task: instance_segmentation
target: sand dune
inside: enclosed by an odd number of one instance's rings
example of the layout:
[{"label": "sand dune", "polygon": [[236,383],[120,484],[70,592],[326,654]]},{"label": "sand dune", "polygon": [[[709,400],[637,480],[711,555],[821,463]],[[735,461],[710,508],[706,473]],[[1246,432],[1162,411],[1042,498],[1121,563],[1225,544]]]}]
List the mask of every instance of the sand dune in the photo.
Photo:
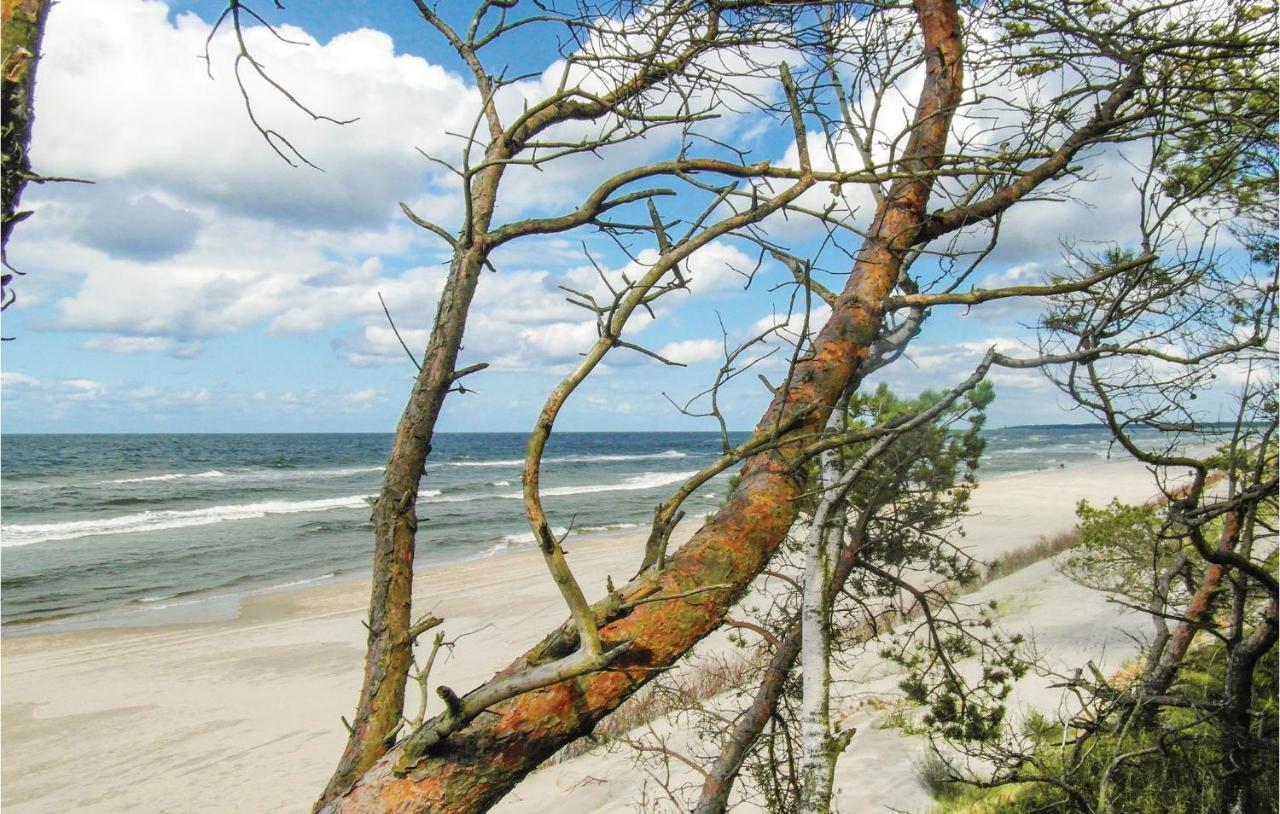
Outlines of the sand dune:
[{"label": "sand dune", "polygon": [[[80,812],[304,811],[323,785],[345,741],[339,715],[351,714],[361,675],[367,582],[358,578],[339,578],[289,591],[241,599],[231,620],[41,634],[4,639],[2,655],[2,778],[0,800],[7,812]],[[537,552],[520,552],[489,559],[434,568],[420,572],[415,609],[443,616],[448,637],[466,634],[436,666],[435,677],[462,692],[501,667],[566,615]],[[1138,463],[1123,461],[990,480],[976,492],[965,541],[977,558],[989,559],[1071,526],[1077,500],[1144,499],[1154,492],[1151,477]],[[1017,597],[1018,624],[1033,626],[1039,641],[1060,657],[1070,658],[1104,649],[1117,661],[1129,653],[1123,633],[1137,624],[1092,594],[1057,577],[1050,563],[1041,563],[983,589]],[[617,770],[626,757],[589,754],[537,772],[499,807],[504,811],[633,811],[642,773]],[[872,713],[853,711],[860,732],[841,761],[837,785],[841,810],[872,811],[884,804],[907,810],[926,801],[909,763],[913,745],[856,717]],[[639,564],[644,534],[631,532],[571,541],[569,559],[588,594],[602,595],[607,575],[620,585]],[[847,676],[862,692],[894,684],[890,676]]]}]

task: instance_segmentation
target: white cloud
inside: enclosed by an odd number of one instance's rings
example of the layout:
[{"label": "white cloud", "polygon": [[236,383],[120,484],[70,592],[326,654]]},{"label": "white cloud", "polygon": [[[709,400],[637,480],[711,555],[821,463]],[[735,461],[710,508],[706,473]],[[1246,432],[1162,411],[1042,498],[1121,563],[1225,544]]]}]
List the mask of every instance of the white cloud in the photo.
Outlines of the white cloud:
[{"label": "white cloud", "polygon": [[62,380],[61,384],[66,392],[66,397],[75,400],[93,400],[99,398],[108,392],[107,386],[94,380],[81,378],[77,379]]},{"label": "white cloud", "polygon": [[0,386],[7,388],[15,387],[20,388],[27,388],[36,387],[41,384],[40,380],[25,374],[14,371],[4,371],[0,373]]},{"label": "white cloud", "polygon": [[170,403],[180,403],[201,404],[209,402],[212,394],[209,388],[205,387],[196,387],[177,390],[168,394],[164,399]]},{"label": "white cloud", "polygon": [[[594,315],[569,302],[562,285],[590,295],[604,306],[614,297],[594,266],[578,264],[559,274],[544,270],[517,269],[482,275],[468,319],[465,343],[468,359],[488,361],[494,370],[524,370],[575,364],[599,337]],[[715,241],[694,252],[681,269],[689,284],[686,291],[674,291],[653,304],[658,319],[669,318],[692,300],[741,286],[755,261],[735,247]],[[406,363],[407,356],[374,300],[376,312],[365,311],[362,330],[337,342],[348,362],[359,367]],[[430,309],[420,305],[436,298],[441,278],[432,277],[434,287],[408,285],[383,291],[400,334],[415,354],[427,343]],[[619,268],[603,270],[615,292],[625,288],[624,277],[634,282],[647,273],[659,254],[648,248]],[[633,314],[623,334],[632,341],[655,322],[642,308]],[[627,350],[614,350],[609,357],[610,365],[623,366],[644,362],[644,356]],[[552,244],[554,259],[570,257],[581,260],[580,249],[575,255],[564,246]]]},{"label": "white cloud", "polygon": [[657,353],[673,361],[689,364],[719,359],[723,357],[723,345],[721,341],[712,339],[695,339],[669,343],[663,346]]},{"label": "white cloud", "polygon": [[[914,396],[924,390],[943,391],[952,388],[973,372],[986,352],[993,346],[1003,353],[1016,357],[1027,357],[1033,355],[1020,339],[995,336],[988,339],[950,342],[938,341],[913,343],[903,358],[871,375],[863,390],[872,388],[883,382],[901,396]],[[1046,420],[1060,412],[1057,402],[1057,390],[1039,369],[1013,369],[996,367],[989,372],[987,378],[995,387],[996,401],[991,409],[994,425],[1029,423]]]},{"label": "white cloud", "polygon": [[168,352],[175,345],[174,340],[168,337],[148,336],[127,336],[107,335],[88,338],[80,347],[85,350],[124,354]]},{"label": "white cloud", "polygon": [[[259,326],[281,335],[314,334],[349,320],[356,328],[333,344],[353,366],[407,362],[376,297],[381,291],[409,348],[418,353],[443,280],[442,242],[404,223],[395,202],[407,199],[435,221],[454,223],[459,205],[455,180],[419,155],[418,148],[448,158],[460,149],[446,131],[466,131],[477,109],[476,93],[464,79],[419,57],[397,54],[390,36],[371,30],[352,31],[324,43],[289,25],[280,31],[306,47],[279,42],[258,27],[248,29],[248,44],[284,86],[322,113],[361,119],[345,128],[310,121],[262,86],[251,88],[259,118],[286,135],[326,172],[289,168],[274,155],[247,121],[231,69],[235,50],[225,29],[213,40],[211,82],[199,58],[210,25],[191,14],[171,15],[164,3],[120,0],[66,0],[51,17],[41,77],[36,159],[49,172],[93,178],[98,187],[39,188],[29,200],[40,211],[11,250],[22,265],[40,270],[40,285],[57,291],[53,318],[37,327],[95,333],[80,346],[97,352],[197,355],[207,339]],[[579,238],[533,238],[493,256],[502,273],[483,277],[468,320],[467,354],[513,370],[570,363],[596,339],[593,317],[566,302],[561,283],[608,295],[593,270],[583,267]],[[675,147],[675,130],[559,163],[554,185],[543,174],[513,169],[504,180],[505,215],[574,203],[605,174]],[[656,304],[662,316],[695,297],[740,287],[755,260],[727,242],[713,242],[681,264],[691,286]],[[561,69],[553,63],[542,76],[508,87],[498,102],[509,115],[558,86]],[[650,248],[609,274],[614,284],[641,276],[657,254]],[[776,95],[777,77],[750,76],[740,91]],[[706,126],[726,132],[755,120],[730,112]],[[601,123],[569,122],[555,137],[598,131]],[[389,273],[390,260],[416,250],[418,266]],[[632,335],[645,330],[651,318],[642,311],[627,329]],[[674,95],[653,107],[681,104]],[[620,365],[636,354],[618,354]]]},{"label": "white cloud", "polygon": [[773,313],[757,320],[750,326],[747,339],[762,334],[772,329],[773,333],[766,338],[766,342],[776,342],[780,339],[792,344],[802,338],[811,339],[825,324],[831,315],[831,307],[823,303],[811,304],[807,318],[802,303],[798,303],[796,309],[786,313]]},{"label": "white cloud", "polygon": [[518,337],[520,344],[519,353],[525,357],[532,355],[553,363],[574,361],[578,356],[591,348],[600,336],[594,322],[556,322],[534,328],[527,328],[520,331]]},{"label": "white cloud", "polygon": [[[247,120],[232,71],[235,48],[230,27],[224,25],[212,42],[212,82],[200,58],[210,26],[192,14],[178,14],[171,23],[164,3],[120,0],[65,0],[48,22],[34,145],[40,166],[102,182],[120,178],[159,186],[191,202],[214,205],[223,211],[338,229],[367,228],[387,221],[398,199],[418,190],[428,169],[413,148],[442,149],[449,145],[443,130],[459,130],[475,109],[474,94],[461,78],[418,57],[396,54],[390,36],[370,29],[348,32],[322,44],[295,26],[281,26],[283,36],[306,43],[305,47],[280,42],[258,25],[246,28],[248,46],[281,84],[319,112],[339,118],[360,117],[346,127],[313,122],[260,82],[249,81],[256,112],[262,122],[286,135],[308,157],[327,171],[293,170],[280,161]],[[406,117],[405,110],[431,110],[432,116]]]}]

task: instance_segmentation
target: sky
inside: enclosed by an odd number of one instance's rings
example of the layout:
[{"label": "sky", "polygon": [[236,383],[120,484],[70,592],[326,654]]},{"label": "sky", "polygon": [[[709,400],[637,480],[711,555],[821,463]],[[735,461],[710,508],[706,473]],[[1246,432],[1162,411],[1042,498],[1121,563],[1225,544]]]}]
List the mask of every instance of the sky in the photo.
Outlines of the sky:
[{"label": "sky", "polygon": [[[4,313],[3,412],[4,432],[391,432],[415,372],[381,310],[381,295],[411,349],[422,351],[448,258],[447,245],[405,219],[398,202],[448,226],[461,217],[456,183],[422,154],[457,155],[456,132],[469,128],[478,104],[474,84],[409,2],[301,3],[262,11],[294,45],[250,30],[254,52],[284,86],[319,114],[357,121],[340,126],[307,118],[259,84],[249,84],[260,120],[283,133],[320,169],[288,165],[252,129],[233,76],[234,47],[226,29],[213,39],[209,66],[199,57],[223,3],[60,0],[50,15],[38,77],[32,156],[37,172],[95,182],[29,185],[21,203],[35,214],[14,231],[8,259],[20,272],[17,303]],[[440,431],[527,431],[547,394],[596,337],[591,318],[565,301],[561,286],[595,287],[597,262],[615,279],[639,267],[599,233],[582,231],[514,242],[498,251],[483,278],[469,320],[461,363],[488,362],[491,368],[466,380],[474,392],[448,398]],[[675,369],[619,348],[569,401],[558,425],[561,430],[711,430],[716,423],[675,410],[711,383],[726,346],[783,317],[793,299],[783,267],[765,262],[747,290],[742,272],[756,265],[754,248],[718,239],[689,261],[690,291],[676,292],[628,329],[627,338],[689,365]],[[1041,280],[1061,263],[1062,245],[1122,245],[1136,217],[1126,155],[1111,151],[1089,156],[1098,178],[1076,203],[1040,203],[1017,209],[1001,229],[1005,238],[974,276],[978,285]],[[959,382],[992,343],[1014,353],[1030,340],[1035,304],[1013,300],[970,311],[938,309],[903,361],[877,377],[905,394]],[[656,136],[545,173],[513,172],[503,184],[499,219],[569,211],[606,172],[671,153],[672,139]],[[1040,373],[997,371],[989,425],[1086,421]],[[788,129],[757,115],[727,111],[709,127],[759,159],[796,161]],[[557,76],[555,40],[533,35],[493,49],[489,64],[533,75],[512,92],[532,98]],[[751,429],[769,399],[755,372],[777,383],[789,348],[774,342],[775,353],[725,390],[721,406],[731,429]],[[776,221],[771,236],[814,246],[804,227]],[[841,286],[848,259],[826,256],[820,264],[831,287]],[[638,239],[632,247],[643,262],[654,250]],[[766,94],[777,83],[754,77]]]}]

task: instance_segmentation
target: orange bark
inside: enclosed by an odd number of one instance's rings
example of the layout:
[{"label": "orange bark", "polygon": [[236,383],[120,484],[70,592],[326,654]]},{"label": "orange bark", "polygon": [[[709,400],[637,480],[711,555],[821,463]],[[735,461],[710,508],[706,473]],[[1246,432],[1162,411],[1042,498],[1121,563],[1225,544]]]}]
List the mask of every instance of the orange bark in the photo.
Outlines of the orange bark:
[{"label": "orange bark", "polygon": [[[781,389],[759,427],[793,426],[785,437],[793,442],[747,460],[739,483],[722,509],[675,554],[661,572],[642,575],[622,590],[623,601],[679,594],[710,585],[732,585],[731,589],[704,591],[684,598],[643,603],[600,627],[604,643],[631,641],[631,647],[610,669],[563,682],[498,704],[401,775],[394,771],[402,745],[378,761],[354,786],[323,809],[334,812],[473,812],[485,810],[556,750],[585,733],[636,690],[719,626],[730,605],[760,571],[792,525],[804,487],[803,472],[792,464],[801,439],[821,430],[837,398],[848,388],[880,329],[885,301],[897,282],[902,259],[922,223],[933,181],[931,174],[944,150],[954,109],[959,101],[962,74],[958,16],[953,0],[916,0],[915,7],[927,54],[926,77],[902,164],[915,175],[896,181],[878,212],[845,288],[834,304],[831,317],[815,339],[813,356],[796,365],[789,388]],[[555,634],[500,673],[509,676],[548,656],[563,637]],[[602,602],[595,607],[598,617],[608,612]]]},{"label": "orange bark", "polygon": [[[1225,566],[1211,562],[1206,568],[1200,584],[1184,611],[1183,618],[1171,636],[1158,666],[1147,682],[1147,692],[1154,695],[1164,694],[1171,685],[1191,645],[1205,618],[1210,612],[1225,573]],[[1224,524],[1219,539],[1218,550],[1224,554],[1234,550],[1241,526],[1239,513],[1234,511],[1225,515],[1223,519]]]}]

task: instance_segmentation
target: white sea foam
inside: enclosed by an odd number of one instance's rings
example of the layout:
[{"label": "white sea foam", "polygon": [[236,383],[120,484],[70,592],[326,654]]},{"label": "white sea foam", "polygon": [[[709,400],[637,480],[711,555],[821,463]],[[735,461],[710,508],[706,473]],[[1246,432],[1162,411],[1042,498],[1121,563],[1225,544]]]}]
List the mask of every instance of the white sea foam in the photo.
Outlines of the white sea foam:
[{"label": "white sea foam", "polygon": [[[536,539],[532,531],[504,535],[501,539],[501,547],[493,547],[494,554],[501,550],[508,548],[513,545],[531,545],[535,543]],[[567,533],[567,529],[560,527],[552,527],[551,532],[558,538]]]},{"label": "white sea foam", "polygon": [[[511,550],[531,546],[537,542],[533,532],[520,532],[505,535],[495,544],[474,556],[472,559],[484,559]],[[550,530],[558,538],[571,531],[573,535],[582,535],[595,533],[612,532],[638,528],[645,524],[630,522],[605,525],[576,527],[569,529],[562,527],[554,527]]]},{"label": "white sea foam", "polygon": [[434,504],[458,502],[468,502],[493,498],[505,498],[509,496],[507,495],[456,494],[445,496],[434,496],[429,502]]},{"label": "white sea foam", "polygon": [[269,515],[324,511],[351,508],[362,508],[366,506],[366,498],[363,494],[345,497],[298,501],[267,501],[245,504],[217,506],[188,510],[147,511],[115,517],[59,523],[7,526],[0,530],[0,547],[12,547],[98,535],[122,534],[173,529],[214,524],[226,521],[254,519]]},{"label": "white sea foam", "polygon": [[1027,446],[991,451],[991,456],[1033,454],[1042,455],[1053,450],[1069,451],[1085,453],[1093,453],[1099,451],[1099,445],[1066,443],[1049,446],[1042,445],[1038,446]]},{"label": "white sea foam", "polygon": [[191,474],[187,473],[172,473],[160,475],[109,480],[100,482],[104,484],[125,484],[149,482],[164,482],[190,478],[215,478],[226,477],[226,473],[218,470],[211,470],[204,472]]},{"label": "white sea foam", "polygon": [[596,526],[590,526],[576,527],[572,530],[575,535],[580,535],[627,530],[641,527],[644,524],[631,522],[627,522]]},{"label": "white sea foam", "polygon": [[497,487],[510,487],[510,482],[506,480],[499,480],[491,483],[492,486]]},{"label": "white sea foam", "polygon": [[259,469],[245,470],[228,473],[217,470],[195,473],[172,473],[150,476],[131,477],[101,481],[98,484],[111,485],[121,485],[154,482],[169,482],[187,479],[229,478],[233,480],[268,480],[301,479],[320,477],[344,477],[361,474],[383,471],[383,466],[307,469]]},{"label": "white sea foam", "polygon": [[503,541],[496,543],[485,549],[463,559],[463,561],[472,561],[490,558],[503,552],[509,550],[513,547],[512,543],[504,539]]},{"label": "white sea foam", "polygon": [[319,576],[300,579],[284,583],[269,586],[260,590],[260,592],[269,592],[291,588],[309,584],[330,579],[336,576],[336,572],[330,572]]},{"label": "white sea foam", "polygon": [[[691,471],[685,472],[663,473],[650,472],[627,478],[619,482],[607,484],[590,484],[545,488],[540,491],[541,496],[566,496],[604,492],[646,490],[681,482],[697,473]],[[523,492],[510,492],[506,493],[484,495],[470,494],[451,495],[437,498],[430,502],[436,503],[465,502],[489,499],[523,499]]]},{"label": "white sea foam", "polygon": [[174,598],[178,595],[171,593],[155,596],[143,597],[135,600],[140,603],[152,603]]},{"label": "white sea foam", "polygon": [[[605,455],[579,455],[543,458],[543,463],[581,463],[669,459],[679,459],[687,457],[687,453],[674,450],[668,450],[660,453]],[[522,466],[525,462],[524,458],[518,459],[448,461],[443,463],[448,466],[475,467]]]},{"label": "white sea foam", "polygon": [[[650,472],[627,478],[619,483],[554,487],[541,490],[542,496],[563,496],[601,492],[620,491],[645,490],[682,482],[695,475],[695,470],[685,472],[663,473]],[[519,498],[523,497],[519,492],[502,497]]]},{"label": "white sea foam", "polygon": [[377,466],[355,467],[328,469],[302,470],[286,470],[286,472],[295,473],[299,476],[345,476],[384,471],[384,466]]}]

